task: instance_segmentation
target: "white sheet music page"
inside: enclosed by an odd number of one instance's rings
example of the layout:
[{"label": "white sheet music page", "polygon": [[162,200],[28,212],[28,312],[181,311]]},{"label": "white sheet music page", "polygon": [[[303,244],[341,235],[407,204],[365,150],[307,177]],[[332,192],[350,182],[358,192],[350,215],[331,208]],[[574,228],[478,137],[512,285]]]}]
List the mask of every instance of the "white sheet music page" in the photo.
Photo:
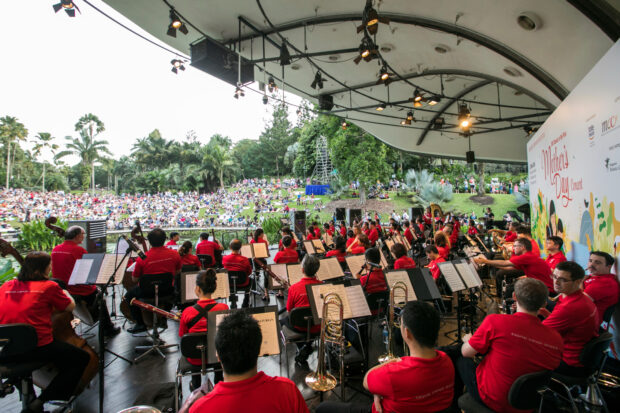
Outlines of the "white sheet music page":
[{"label": "white sheet music page", "polygon": [[307,240],[303,241],[304,248],[308,254],[315,254],[316,252],[313,245],[312,240]]},{"label": "white sheet music page", "polygon": [[[311,287],[313,291],[315,304],[317,308],[317,312],[320,318],[322,318],[323,310],[323,303],[326,296],[331,293],[336,293],[341,298],[343,305],[343,319],[348,319],[353,318],[344,284],[316,284]],[[336,312],[336,305],[330,307],[330,312],[328,317],[335,318],[338,316]]]},{"label": "white sheet music page", "polygon": [[291,286],[300,281],[304,276],[303,272],[302,271],[302,265],[300,264],[288,264],[287,267],[288,277],[289,283]]},{"label": "white sheet music page", "polygon": [[342,269],[336,257],[333,257],[320,260],[320,266],[318,272],[317,270],[316,278],[323,281],[344,276]]},{"label": "white sheet music page", "polygon": [[[250,315],[258,322],[261,329],[262,337],[262,341],[259,353],[259,356],[280,354],[279,341],[276,320],[276,312],[267,312],[265,313],[254,313]],[[216,315],[216,325],[220,325],[221,321],[229,314],[224,313]]]},{"label": "white sheet music page", "polygon": [[216,289],[212,295],[212,299],[221,299],[225,298],[227,299],[230,295],[230,291],[228,274],[224,272],[220,272],[216,274]]},{"label": "white sheet music page", "polygon": [[185,288],[183,294],[184,301],[193,301],[198,299],[198,298],[195,292],[195,288],[197,283],[196,280],[198,272],[192,272],[190,273],[184,273],[182,277],[185,277]]},{"label": "white sheet music page", "polygon": [[253,258],[252,253],[252,248],[249,244],[245,244],[241,246],[241,250],[240,251],[241,255],[247,258],[251,259]]},{"label": "white sheet music page", "polygon": [[269,257],[268,249],[266,244],[261,242],[257,242],[259,243],[255,243],[251,244],[253,248],[254,256],[254,258],[265,258]]},{"label": "white sheet music page", "polygon": [[93,259],[80,259],[76,261],[68,284],[71,285],[77,285],[86,284],[90,270],[94,261]]},{"label": "white sheet music page", "polygon": [[359,273],[359,271],[365,263],[365,258],[364,254],[360,254],[362,255],[346,256],[345,259],[352,275],[355,275]]},{"label": "white sheet music page", "polygon": [[461,276],[467,288],[475,288],[480,286],[477,281],[470,268],[466,262],[460,262],[455,264],[457,270]]},{"label": "white sheet music page", "polygon": [[466,289],[466,286],[464,284],[452,262],[443,262],[438,264],[439,268],[450,288],[452,292],[462,291]]},{"label": "white sheet music page", "polygon": [[380,255],[381,264],[384,268],[385,270],[388,266],[388,263],[386,258],[382,250],[383,249],[379,249]]},{"label": "white sheet music page", "polygon": [[[280,280],[287,281],[287,265],[285,264],[272,264],[270,267],[271,270]],[[272,279],[272,283],[274,287],[281,287],[282,283],[274,279]]]},{"label": "white sheet music page", "polygon": [[120,254],[105,254],[99,273],[97,277],[96,284],[106,284],[109,278],[113,273],[117,265],[121,264],[114,277],[113,284],[120,284],[122,281],[129,258],[128,256],[123,260],[124,255]]},{"label": "white sheet music page", "polygon": [[393,240],[387,239],[386,238],[385,243],[388,249],[389,252],[390,250],[390,254],[395,260],[396,258],[392,252],[392,247],[394,244]]},{"label": "white sheet music page", "polygon": [[402,282],[406,285],[407,289],[407,301],[413,301],[417,299],[415,292],[412,286],[411,281],[407,272],[405,271],[391,271],[385,273],[386,279],[390,289],[394,286],[394,284],[398,282]]},{"label": "white sheet music page", "polygon": [[468,264],[478,284],[478,285],[482,286],[483,283],[478,273],[473,260],[470,260]]},{"label": "white sheet music page", "polygon": [[371,311],[368,305],[363,289],[361,285],[353,285],[345,288],[353,319],[354,318],[366,316],[371,316]]},{"label": "white sheet music page", "polygon": [[311,240],[313,246],[315,250],[315,253],[320,254],[321,254],[325,253],[325,249],[321,240],[320,240],[315,239]]}]

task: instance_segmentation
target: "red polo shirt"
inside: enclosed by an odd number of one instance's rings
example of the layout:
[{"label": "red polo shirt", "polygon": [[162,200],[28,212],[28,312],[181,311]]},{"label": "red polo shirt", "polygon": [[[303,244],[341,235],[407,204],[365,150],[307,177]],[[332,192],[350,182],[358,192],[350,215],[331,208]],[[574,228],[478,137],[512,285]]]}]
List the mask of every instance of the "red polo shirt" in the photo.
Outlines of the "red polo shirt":
[{"label": "red polo shirt", "polygon": [[[436,357],[429,359],[405,356],[398,361],[388,363],[370,372],[367,378],[369,392],[383,397],[381,403],[383,412],[429,412],[447,409],[451,404],[453,396],[455,371],[450,359],[444,352],[438,351]],[[377,412],[373,403],[372,412]]]},{"label": "red polo shirt", "polygon": [[[222,261],[224,268],[228,271],[241,271],[246,273],[246,275],[250,275],[252,272],[252,266],[249,259],[245,257],[240,254],[233,253],[223,257]],[[237,285],[240,287],[246,287],[249,283],[251,279],[247,278],[245,283]]]},{"label": "red polo shirt", "polygon": [[413,242],[414,238],[414,236],[409,227],[407,227],[404,232],[404,236],[408,241],[411,244]]},{"label": "red polo shirt", "polygon": [[516,269],[524,271],[525,275],[528,277],[537,279],[543,282],[547,287],[551,293],[555,293],[553,286],[552,274],[551,270],[544,260],[537,256],[532,252],[527,252],[520,255],[513,255],[509,260]]},{"label": "red polo shirt", "polygon": [[182,266],[189,265],[193,265],[198,267],[199,269],[203,267],[200,261],[197,256],[190,253],[188,253],[183,256],[181,256],[181,262]]},{"label": "red polo shirt", "polygon": [[57,283],[49,280],[39,281],[30,281],[22,282],[14,279],[4,283],[0,288],[0,325],[19,323],[24,323],[32,325],[36,331],[38,339],[37,346],[45,346],[53,341],[51,315],[54,310],[63,311],[71,302]]},{"label": "red polo shirt", "polygon": [[518,235],[516,232],[508,231],[505,234],[504,241],[507,242],[513,242],[517,239]]},{"label": "red polo shirt", "polygon": [[318,227],[314,229],[314,232],[316,239],[320,239],[321,235],[321,231]]},{"label": "red polo shirt", "polygon": [[[188,324],[194,317],[198,315],[198,311],[191,306],[186,308],[181,315],[179,330],[179,337],[182,337],[188,333],[207,332],[207,318],[203,317],[190,328],[188,330]],[[210,304],[214,304],[216,305],[208,311],[220,311],[229,309],[228,305],[223,303],[217,303],[212,299],[206,299],[204,300],[200,300],[196,303],[203,308]],[[189,362],[194,365],[201,365],[201,359],[188,358]]]},{"label": "red polo shirt", "polygon": [[368,238],[371,244],[371,245],[375,245],[375,243],[379,238],[378,232],[375,227],[369,231]]},{"label": "red polo shirt", "polygon": [[474,227],[476,226],[469,226],[467,231],[468,235],[473,236],[474,236],[478,234],[478,230]]},{"label": "red polo shirt", "polygon": [[481,399],[492,410],[498,412],[516,413],[524,411],[512,408],[508,402],[508,395],[510,388],[516,379],[524,374],[547,370],[553,370],[559,365],[562,357],[562,337],[554,330],[542,324],[537,317],[524,313],[517,313],[512,315],[500,314],[489,314],[467,343],[479,353],[486,355],[476,370],[477,383]]},{"label": "red polo shirt", "polygon": [[351,249],[351,254],[356,255],[365,253],[366,250],[364,246],[357,244]]},{"label": "red polo shirt", "polygon": [[445,262],[446,260],[442,257],[440,255],[440,257],[436,259],[431,261],[428,266],[429,269],[432,275],[434,280],[436,280],[441,276],[441,272],[438,263]]},{"label": "red polo shirt", "polygon": [[440,258],[441,257],[447,260],[449,255],[450,248],[446,246],[447,247],[441,247],[437,246],[436,248],[437,248]]},{"label": "red polo shirt", "polygon": [[298,263],[299,259],[297,252],[289,247],[277,252],[274,258],[274,262],[277,264],[285,263]]},{"label": "red polo shirt", "polygon": [[381,269],[375,269],[367,275],[362,276],[360,279],[361,284],[364,288],[365,285],[365,291],[368,293],[375,293],[380,292],[387,291],[387,286],[385,276]]},{"label": "red polo shirt", "polygon": [[[307,294],[306,285],[321,284],[322,282],[315,278],[311,277],[303,277],[301,280],[289,287],[287,303],[286,309],[290,312],[293,308],[304,307],[308,307],[310,306]],[[318,333],[320,330],[320,325],[315,325],[310,329],[311,333]],[[305,328],[301,330],[305,331]]]},{"label": "red polo shirt", "polygon": [[348,248],[351,244],[356,238],[354,237],[350,238],[348,238],[346,242],[346,247]]},{"label": "red polo shirt", "polygon": [[212,266],[216,265],[215,264],[215,256],[214,251],[220,249],[219,245],[215,242],[207,240],[203,240],[197,244],[196,249],[196,255],[207,255],[211,256],[212,260]]},{"label": "red polo shirt", "polygon": [[544,325],[552,328],[559,332],[564,341],[564,349],[562,357],[563,361],[570,366],[582,366],[579,360],[580,354],[586,343],[598,335],[598,330],[599,326],[597,309],[591,299],[580,290],[567,296],[560,296],[552,312],[543,322]]},{"label": "red polo shirt", "polygon": [[593,300],[598,312],[598,323],[600,324],[603,320],[604,312],[610,307],[618,303],[619,297],[619,289],[618,279],[615,274],[602,274],[598,275],[589,275],[584,281],[584,292]]},{"label": "red polo shirt", "polygon": [[169,273],[174,276],[182,267],[181,258],[177,251],[172,250],[163,246],[161,247],[153,247],[146,252],[146,259],[144,260],[138,257],[136,260],[136,264],[133,273],[133,277],[138,278],[144,274],[158,274]]},{"label": "red polo shirt", "polygon": [[[292,249],[296,249],[297,245],[297,242],[292,237],[290,248]],[[282,239],[280,239],[279,244],[279,250],[285,249],[282,243]]]},{"label": "red polo shirt", "polygon": [[271,377],[261,371],[251,378],[235,382],[228,382],[222,381],[216,384],[213,390],[195,402],[190,409],[190,413],[207,413],[211,412],[228,413],[236,412],[253,413],[309,413],[305,400],[296,386],[290,379],[281,377]]},{"label": "red polo shirt", "polygon": [[345,258],[346,254],[346,253],[339,250],[331,250],[327,252],[325,256],[327,258],[332,257],[336,257],[339,262],[346,262]]},{"label": "red polo shirt", "polygon": [[68,285],[67,288],[70,294],[78,296],[87,296],[93,294],[97,287],[93,285],[75,285],[69,286],[68,283],[76,261],[88,252],[73,241],[67,240],[56,246],[52,251],[51,255],[52,261],[52,273],[53,277],[62,281]]},{"label": "red polo shirt", "polygon": [[347,237],[346,236],[347,231],[345,226],[341,226],[340,229],[340,233],[343,237]]},{"label": "red polo shirt", "polygon": [[407,256],[403,256],[394,261],[394,269],[411,269],[416,267],[415,262],[413,259]]},{"label": "red polo shirt", "polygon": [[550,254],[547,256],[545,261],[552,271],[554,270],[557,265],[559,263],[567,261],[567,260],[564,254],[560,251],[554,254]]},{"label": "red polo shirt", "polygon": [[166,246],[173,246],[177,245],[176,241],[173,240],[169,240],[165,245]]}]

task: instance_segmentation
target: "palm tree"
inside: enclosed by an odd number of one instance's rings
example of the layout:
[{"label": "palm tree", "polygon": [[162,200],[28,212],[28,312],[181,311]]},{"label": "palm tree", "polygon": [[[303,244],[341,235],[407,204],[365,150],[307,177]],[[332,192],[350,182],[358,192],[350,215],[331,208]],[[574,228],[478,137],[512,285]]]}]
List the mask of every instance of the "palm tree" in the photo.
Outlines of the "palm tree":
[{"label": "palm tree", "polygon": [[11,143],[17,139],[24,140],[28,134],[28,131],[22,123],[18,122],[17,118],[9,116],[6,116],[0,119],[0,137],[3,141],[7,150],[6,177],[6,189],[8,190],[10,185],[11,163],[10,155]]},{"label": "palm tree", "polygon": [[[58,153],[56,159],[62,158],[68,155],[77,155],[81,160],[83,167],[88,168],[90,165],[92,169],[92,176],[94,176],[94,162],[100,159],[103,153],[112,155],[107,147],[108,143],[106,140],[97,140],[93,141],[87,131],[83,129],[80,132],[80,138],[73,138],[69,136],[64,137],[68,142],[66,145],[67,149]],[[94,177],[92,182],[93,187],[94,189]]]},{"label": "palm tree", "polygon": [[[91,147],[94,145],[94,139],[97,135],[105,130],[103,122],[95,115],[91,113],[82,116],[75,125],[75,131],[80,132],[81,135],[84,134],[89,138]],[[95,190],[95,174],[94,163],[97,157],[90,157],[91,175],[91,188],[93,195]],[[107,142],[104,141],[107,146]]]},{"label": "palm tree", "polygon": [[229,151],[220,145],[210,143],[205,147],[203,159],[203,167],[214,174],[219,179],[220,187],[224,189],[224,174],[230,172],[233,165],[233,161]]},{"label": "palm tree", "polygon": [[[40,155],[41,151],[45,148],[49,148],[54,156],[56,151],[60,146],[51,143],[55,138],[50,135],[52,134],[45,132],[39,132],[36,136],[35,146],[33,148],[33,155],[36,159]],[[45,181],[46,165],[46,161],[43,161],[42,186],[42,191],[45,192]]]}]

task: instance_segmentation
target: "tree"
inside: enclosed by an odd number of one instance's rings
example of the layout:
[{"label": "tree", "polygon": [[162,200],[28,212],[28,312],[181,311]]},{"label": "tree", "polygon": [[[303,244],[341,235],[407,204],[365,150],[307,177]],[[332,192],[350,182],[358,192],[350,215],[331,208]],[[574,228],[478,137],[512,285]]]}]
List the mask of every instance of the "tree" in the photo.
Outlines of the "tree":
[{"label": "tree", "polygon": [[478,162],[478,171],[479,179],[477,191],[477,195],[481,197],[485,195],[485,191],[486,187],[485,182],[485,172],[484,168],[485,166],[484,162]]},{"label": "tree", "polygon": [[[38,157],[43,149],[47,148],[51,149],[52,155],[55,155],[55,151],[59,148],[58,145],[51,143],[55,138],[50,135],[52,134],[45,132],[39,132],[36,136],[35,146],[33,148],[33,155],[35,158]],[[42,162],[43,173],[42,174],[42,191],[45,192],[45,182],[46,166],[46,162],[44,159]]]},{"label": "tree", "polygon": [[[89,139],[91,148],[94,148],[94,139],[97,135],[105,130],[103,122],[95,115],[91,113],[82,116],[75,125],[75,131],[80,132],[80,135],[86,135]],[[95,190],[95,168],[94,163],[97,159],[98,155],[95,148],[95,152],[91,154],[90,158],[91,174],[91,188],[93,195]],[[104,140],[99,142],[105,142]]]},{"label": "tree", "polygon": [[[82,173],[81,179],[83,188],[88,188],[88,166],[90,165],[92,169],[91,174],[94,170],[94,162],[99,159],[103,153],[112,155],[108,148],[107,149],[108,142],[104,140],[92,140],[91,137],[86,130],[80,130],[80,138],[73,138],[69,136],[64,137],[68,142],[66,145],[66,150],[59,152],[56,156],[57,160],[69,155],[77,155],[81,160],[81,166],[83,171],[86,171],[86,174]],[[92,182],[94,188],[94,174]]]},{"label": "tree", "polygon": [[[269,171],[275,170],[275,175],[279,177],[281,172],[280,168],[284,166],[284,159],[286,148],[290,145],[294,143],[294,138],[291,134],[291,125],[288,119],[288,110],[286,104],[277,104],[274,108],[271,122],[260,135],[259,142],[261,149],[259,153],[260,159],[265,169]],[[281,171],[286,173],[286,170]]]},{"label": "tree", "polygon": [[28,131],[22,123],[18,122],[17,118],[9,116],[6,116],[0,119],[0,136],[5,145],[7,151],[6,174],[6,187],[7,191],[10,187],[11,163],[11,143],[17,139],[21,140],[25,140],[28,134]]},{"label": "tree", "polygon": [[230,152],[231,140],[218,134],[212,136],[209,143],[205,148],[203,159],[203,165],[207,171],[211,171],[219,180],[220,188],[224,189],[224,177],[225,173],[230,172],[234,164]]}]

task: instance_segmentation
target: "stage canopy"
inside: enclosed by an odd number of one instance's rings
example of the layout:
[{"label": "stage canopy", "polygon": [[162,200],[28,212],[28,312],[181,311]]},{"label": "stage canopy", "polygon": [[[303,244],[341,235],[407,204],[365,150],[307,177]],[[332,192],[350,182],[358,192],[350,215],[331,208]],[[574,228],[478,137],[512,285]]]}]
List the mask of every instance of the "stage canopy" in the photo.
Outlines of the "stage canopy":
[{"label": "stage canopy", "polygon": [[[260,99],[260,95],[250,92],[273,77],[278,87],[320,104],[322,108],[363,128],[391,146],[415,153],[464,158],[470,144],[477,160],[525,162],[528,134],[542,123],[620,36],[620,2],[600,0],[497,1],[487,0],[394,0],[374,1],[370,7],[365,0],[330,1],[320,0],[238,0],[216,1],[192,0],[103,0],[152,35],[192,60],[192,64],[231,84],[231,99],[237,82],[238,60],[234,51],[241,52],[245,98]],[[187,34],[174,30],[176,37],[168,36],[171,6],[185,24]],[[459,113],[466,109],[471,113],[470,137],[459,128]],[[363,41],[371,50],[369,57],[356,63]],[[290,54],[290,63],[281,67],[283,44]],[[388,70],[388,81],[378,82],[383,65]],[[420,92],[420,107],[413,107],[416,89]],[[414,114],[410,124],[401,125],[411,110]],[[369,26],[364,24],[375,17],[376,10],[379,24]],[[312,87],[319,71],[321,79]]]}]

